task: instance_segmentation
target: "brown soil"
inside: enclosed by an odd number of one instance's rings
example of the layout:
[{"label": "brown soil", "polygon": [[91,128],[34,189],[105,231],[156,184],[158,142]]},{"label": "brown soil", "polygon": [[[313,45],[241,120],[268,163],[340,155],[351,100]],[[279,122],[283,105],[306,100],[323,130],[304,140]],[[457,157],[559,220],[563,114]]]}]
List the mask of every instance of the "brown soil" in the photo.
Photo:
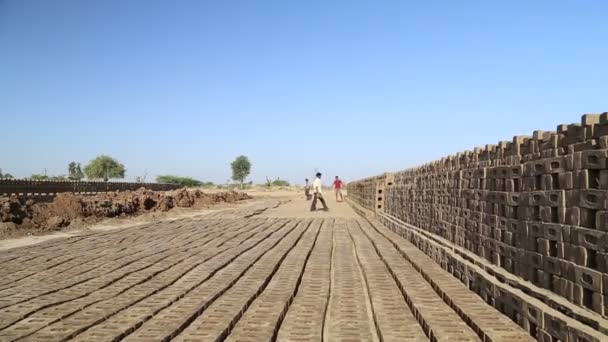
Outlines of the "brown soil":
[{"label": "brown soil", "polygon": [[104,218],[134,216],[157,211],[165,212],[175,208],[205,208],[217,203],[231,203],[250,198],[246,193],[232,191],[215,193],[205,193],[199,190],[190,191],[185,189],[165,192],[159,191],[153,191],[142,188],[135,191],[128,191],[91,195],[76,195],[68,193],[58,194],[51,203],[37,203],[31,199],[26,200],[15,197],[0,197],[0,235],[10,235],[11,231],[38,230],[57,230],[68,226],[74,222],[95,222]]}]

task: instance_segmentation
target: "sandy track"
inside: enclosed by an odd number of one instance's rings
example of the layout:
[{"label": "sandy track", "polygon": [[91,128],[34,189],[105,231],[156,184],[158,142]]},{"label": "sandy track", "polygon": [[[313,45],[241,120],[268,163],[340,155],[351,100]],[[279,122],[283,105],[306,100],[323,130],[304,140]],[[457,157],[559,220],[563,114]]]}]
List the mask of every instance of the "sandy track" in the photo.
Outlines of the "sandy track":
[{"label": "sandy track", "polygon": [[528,334],[462,285],[452,281],[449,275],[411,245],[384,227],[359,217],[345,204],[329,200],[330,212],[307,212],[309,202],[293,195],[288,199],[265,199],[256,205],[219,211],[199,216],[111,231],[94,232],[0,252],[0,341],[170,341],[324,341],[413,341],[428,340],[473,341],[485,336],[494,341],[529,340]]}]

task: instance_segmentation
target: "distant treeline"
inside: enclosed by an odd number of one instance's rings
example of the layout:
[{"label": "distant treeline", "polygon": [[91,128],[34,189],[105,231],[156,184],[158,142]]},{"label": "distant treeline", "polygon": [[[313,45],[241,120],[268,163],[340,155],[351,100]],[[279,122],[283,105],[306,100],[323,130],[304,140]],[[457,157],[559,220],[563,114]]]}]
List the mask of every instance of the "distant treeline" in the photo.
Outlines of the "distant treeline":
[{"label": "distant treeline", "polygon": [[156,178],[157,183],[171,184],[175,184],[187,187],[212,187],[216,185],[212,182],[204,182],[194,179],[190,177],[184,177],[172,175],[161,175]]}]

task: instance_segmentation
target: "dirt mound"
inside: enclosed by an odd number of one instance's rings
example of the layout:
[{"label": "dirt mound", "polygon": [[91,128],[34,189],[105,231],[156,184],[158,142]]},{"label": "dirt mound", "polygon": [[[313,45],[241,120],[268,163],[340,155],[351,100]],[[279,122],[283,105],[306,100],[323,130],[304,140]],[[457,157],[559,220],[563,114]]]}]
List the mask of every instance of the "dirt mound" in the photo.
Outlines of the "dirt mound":
[{"label": "dirt mound", "polygon": [[186,189],[182,189],[166,192],[153,191],[142,188],[135,191],[126,191],[85,196],[66,193],[58,194],[51,203],[37,203],[33,200],[24,200],[16,197],[6,198],[0,198],[0,221],[13,225],[17,228],[56,229],[70,225],[74,220],[80,220],[92,222],[105,218],[124,216],[137,216],[148,212],[163,211],[168,211],[175,207],[188,208],[204,208],[216,203],[231,203],[250,198],[246,193],[232,191],[210,194],[197,190],[190,191]]}]

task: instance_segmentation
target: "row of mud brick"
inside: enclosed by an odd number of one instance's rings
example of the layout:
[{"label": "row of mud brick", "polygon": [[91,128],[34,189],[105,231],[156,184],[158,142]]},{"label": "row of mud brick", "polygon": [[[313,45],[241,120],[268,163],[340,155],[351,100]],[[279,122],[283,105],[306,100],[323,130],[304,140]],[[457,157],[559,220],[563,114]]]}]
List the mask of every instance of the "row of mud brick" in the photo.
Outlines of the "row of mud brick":
[{"label": "row of mud brick", "polygon": [[8,197],[12,195],[23,196],[27,195],[31,197],[46,197],[60,193],[94,193],[120,191],[133,191],[142,188],[157,191],[167,191],[179,189],[181,186],[174,184],[152,183],[124,182],[83,181],[49,181],[27,180],[0,180],[0,196]]},{"label": "row of mud brick", "polygon": [[576,306],[591,311],[605,318],[608,310],[608,113],[584,115],[580,124],[560,125],[555,132],[535,131],[532,136],[517,136],[511,141],[463,152],[416,168],[381,175],[350,183],[348,187],[349,198],[365,208],[388,215],[441,237],[538,286],[557,294]]},{"label": "row of mud brick", "polygon": [[447,245],[421,234],[421,230],[408,225],[384,213],[380,213],[376,216],[381,223],[410,242],[431,258],[444,269],[468,286],[471,291],[476,293],[480,296],[489,304],[510,318],[528,332],[539,341],[592,341],[599,342],[608,339],[608,326],[605,321],[584,321],[588,317],[584,313],[581,317],[577,317],[577,313],[568,312],[565,308],[551,306],[529,294],[506,282],[495,274],[490,273],[474,260],[460,256]]}]

